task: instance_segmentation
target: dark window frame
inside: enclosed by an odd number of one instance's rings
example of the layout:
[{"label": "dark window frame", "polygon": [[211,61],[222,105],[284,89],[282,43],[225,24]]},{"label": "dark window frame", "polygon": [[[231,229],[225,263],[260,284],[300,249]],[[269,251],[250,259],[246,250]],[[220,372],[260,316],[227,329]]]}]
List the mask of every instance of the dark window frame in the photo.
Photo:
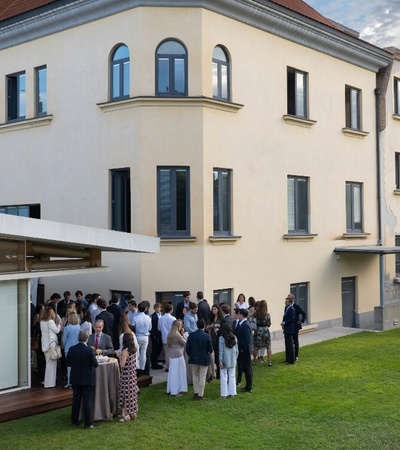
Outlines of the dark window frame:
[{"label": "dark window frame", "polygon": [[[116,101],[128,98],[130,97],[130,52],[128,47],[124,44],[120,44],[113,49],[110,60],[110,97],[111,101]],[[119,75],[118,84],[118,95],[114,95],[114,68],[117,67]],[[128,56],[122,58],[114,59],[117,52],[123,48],[127,48]],[[125,65],[128,64],[128,74],[125,74]],[[123,92],[128,91],[127,94]]]},{"label": "dark window frame", "polygon": [[[346,128],[361,131],[362,129],[362,115],[361,111],[362,99],[362,93],[361,89],[346,85],[345,88],[345,112]],[[353,96],[356,95],[356,98]],[[354,106],[354,102],[356,103]]]},{"label": "dark window frame", "polygon": [[[309,177],[288,175],[287,180],[287,192],[288,198],[287,202],[288,210],[288,234],[309,234],[310,230],[310,225],[309,182]],[[293,179],[293,201],[291,201],[290,194],[290,183]],[[291,229],[291,217],[293,217],[293,226]],[[302,183],[305,183],[305,189],[302,189]]]},{"label": "dark window frame", "polygon": [[[395,269],[396,277],[400,277],[400,254],[396,252],[395,257]],[[400,235],[395,235],[395,245],[396,247],[400,247]]]},{"label": "dark window frame", "polygon": [[[8,121],[22,120],[26,118],[26,98],[22,99],[22,92],[25,92],[26,97],[26,74],[25,70],[14,74],[7,75],[7,98],[8,96],[7,105],[7,115]],[[23,108],[21,107],[23,104]]]},{"label": "dark window frame", "polygon": [[[291,67],[287,67],[287,114],[290,115],[307,119],[309,115],[308,96],[308,73]],[[302,95],[301,90],[298,84],[297,75],[301,75],[305,78],[303,78]],[[298,100],[301,95],[303,107],[302,108],[300,103]]]},{"label": "dark window frame", "polygon": [[[157,47],[155,54],[155,66],[156,70],[155,77],[155,88],[156,96],[163,97],[188,97],[188,53],[185,45],[180,41],[176,39],[165,39]],[[160,71],[161,70],[160,63],[161,58],[168,60],[168,92],[160,91],[159,87]],[[180,59],[183,59],[184,63],[184,87],[183,92],[176,91],[176,84],[175,62]],[[182,46],[184,53],[159,53],[159,49],[168,42],[174,42]]]},{"label": "dark window frame", "polygon": [[394,77],[394,112],[396,115],[400,115],[400,79],[396,77]]},{"label": "dark window frame", "polygon": [[[35,82],[36,86],[35,93],[35,104],[36,116],[38,117],[42,116],[46,116],[48,111],[47,90],[47,66],[43,65],[35,68]],[[41,77],[44,72],[45,77],[44,82]],[[41,87],[44,83],[45,87],[43,91]],[[45,100],[42,98],[45,97]]]},{"label": "dark window frame", "polygon": [[111,169],[111,230],[130,233],[131,231],[131,197],[130,168],[121,168],[119,169]]},{"label": "dark window frame", "polygon": [[395,152],[395,184],[396,190],[400,190],[400,152]]},{"label": "dark window frame", "polygon": [[[220,235],[227,236],[232,235],[232,170],[223,168],[213,168],[213,234],[216,236]],[[223,175],[227,172],[227,180],[225,184]],[[224,187],[227,188],[226,198],[224,198]],[[218,179],[214,178],[218,173]]]},{"label": "dark window frame", "polygon": [[232,306],[232,295],[233,289],[231,288],[228,288],[224,289],[219,289],[213,290],[213,304],[219,305],[223,303],[228,304],[231,308]]},{"label": "dark window frame", "polygon": [[[346,233],[363,233],[363,183],[357,182],[346,182]],[[355,210],[356,206],[355,191],[358,187],[360,196],[359,202],[360,210],[358,211]],[[358,222],[356,216],[359,216],[359,220]]]},{"label": "dark window frame", "polygon": [[[163,237],[190,237],[191,224],[190,221],[191,214],[190,207],[190,166],[157,166],[157,224],[158,236]],[[161,175],[163,171],[169,171],[169,185],[168,185],[170,197],[166,199],[164,191],[162,192],[163,185]],[[184,206],[179,200],[183,193],[180,189],[182,189],[178,175],[179,172],[185,172],[184,189]],[[163,211],[166,211],[170,219],[169,224],[170,230],[162,229],[162,223]],[[185,222],[185,227],[180,228],[179,222]],[[183,207],[184,209],[180,215],[180,211]]]},{"label": "dark window frame", "polygon": [[[32,218],[39,219],[41,218],[41,204],[21,204],[17,205],[0,205],[0,214],[6,214]],[[28,210],[28,214],[24,213]]]},{"label": "dark window frame", "polygon": [[[217,45],[214,49],[213,53],[217,48],[221,50],[224,54],[226,59],[225,61],[214,57],[212,58],[213,76],[213,98],[224,101],[230,101],[231,99],[230,90],[231,92],[231,78],[230,67],[231,69],[230,59],[227,51],[222,45]],[[223,68],[227,69],[226,70],[226,84],[227,94],[225,97],[223,94]],[[214,72],[214,65],[216,65],[216,83],[215,85]],[[214,93],[216,87],[217,94]]]},{"label": "dark window frame", "polygon": [[309,282],[301,282],[299,283],[294,283],[290,284],[290,293],[294,295],[297,303],[306,314],[306,321],[303,323],[307,324],[310,323],[309,304],[310,299],[309,296]]}]

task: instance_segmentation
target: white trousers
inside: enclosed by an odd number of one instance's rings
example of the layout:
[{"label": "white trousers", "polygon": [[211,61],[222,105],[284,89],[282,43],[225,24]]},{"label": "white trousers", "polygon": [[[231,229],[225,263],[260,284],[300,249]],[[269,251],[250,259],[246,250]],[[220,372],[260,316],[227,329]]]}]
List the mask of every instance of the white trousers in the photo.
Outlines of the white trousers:
[{"label": "white trousers", "polygon": [[234,396],[236,395],[236,383],[235,368],[224,368],[220,369],[220,381],[221,397],[225,397],[229,395]]},{"label": "white trousers", "polygon": [[44,382],[44,387],[46,388],[55,387],[56,385],[56,380],[57,364],[58,360],[53,360],[50,358],[49,351],[45,351],[47,352],[44,352],[46,363],[45,375]]},{"label": "white trousers", "polygon": [[139,349],[138,369],[140,370],[144,370],[145,369],[146,361],[146,355],[148,344],[148,336],[136,336],[138,341]]}]

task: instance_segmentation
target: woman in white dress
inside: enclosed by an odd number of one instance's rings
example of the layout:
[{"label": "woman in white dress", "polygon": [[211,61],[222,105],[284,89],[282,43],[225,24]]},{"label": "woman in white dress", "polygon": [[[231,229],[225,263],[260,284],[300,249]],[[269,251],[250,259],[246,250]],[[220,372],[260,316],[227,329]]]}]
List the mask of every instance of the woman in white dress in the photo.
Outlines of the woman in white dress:
[{"label": "woman in white dress", "polygon": [[188,387],[184,354],[186,343],[186,339],[184,336],[184,328],[181,320],[175,320],[172,324],[170,331],[167,338],[167,350],[169,358],[169,366],[167,386],[167,393],[173,396],[179,396],[183,392],[188,392]]},{"label": "woman in white dress", "polygon": [[231,327],[227,322],[221,325],[221,332],[219,338],[219,353],[220,375],[220,382],[221,398],[231,397],[236,395],[236,380],[235,375],[238,353],[239,355],[237,339],[233,332]]},{"label": "woman in white dress", "polygon": [[56,387],[57,360],[50,359],[49,348],[52,347],[56,347],[58,344],[58,338],[57,334],[60,332],[61,324],[56,322],[56,316],[52,307],[46,307],[43,313],[42,319],[40,323],[41,333],[42,337],[41,340],[42,350],[45,356],[46,364],[44,383],[44,388]]}]

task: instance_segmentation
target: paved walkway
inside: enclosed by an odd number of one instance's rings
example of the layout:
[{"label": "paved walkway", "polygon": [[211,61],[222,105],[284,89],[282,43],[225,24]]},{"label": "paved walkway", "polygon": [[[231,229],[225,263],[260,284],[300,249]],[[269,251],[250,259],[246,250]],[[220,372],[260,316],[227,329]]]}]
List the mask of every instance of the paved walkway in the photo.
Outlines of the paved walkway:
[{"label": "paved walkway", "polygon": [[[352,328],[340,327],[330,327],[332,328],[317,329],[305,333],[301,333],[299,339],[301,347],[336,338],[364,331],[366,330]],[[167,373],[163,370],[151,370],[151,376],[153,377],[152,384],[159,384],[167,381]],[[272,340],[272,350],[273,354],[279,353],[285,351],[285,345],[283,335],[282,338]]]}]

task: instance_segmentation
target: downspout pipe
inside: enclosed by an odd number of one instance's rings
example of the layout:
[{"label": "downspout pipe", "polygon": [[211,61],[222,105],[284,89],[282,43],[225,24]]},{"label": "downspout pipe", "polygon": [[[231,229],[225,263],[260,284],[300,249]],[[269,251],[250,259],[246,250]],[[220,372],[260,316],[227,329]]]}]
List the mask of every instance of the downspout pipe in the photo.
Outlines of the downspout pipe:
[{"label": "downspout pipe", "polygon": [[[380,133],[380,121],[381,123],[380,105],[382,90],[376,87],[375,91],[376,123],[376,147],[377,169],[377,196],[378,218],[378,240],[377,245],[382,247],[383,236],[382,213],[382,188],[381,183],[382,177],[381,156]],[[384,255],[379,254],[379,280],[380,302],[380,307],[384,308]]]}]

